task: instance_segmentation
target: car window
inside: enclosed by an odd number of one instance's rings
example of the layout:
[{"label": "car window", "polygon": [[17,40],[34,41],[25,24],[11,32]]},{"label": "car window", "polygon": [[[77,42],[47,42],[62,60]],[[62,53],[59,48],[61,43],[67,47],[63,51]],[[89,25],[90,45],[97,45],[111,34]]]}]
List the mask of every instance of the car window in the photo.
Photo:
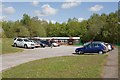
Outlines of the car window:
[{"label": "car window", "polygon": [[88,47],[89,48],[99,47],[97,44],[93,43],[91,44],[89,44]]},{"label": "car window", "polygon": [[91,48],[95,47],[94,44],[91,44],[90,48],[91,46]]},{"label": "car window", "polygon": [[34,43],[35,43],[35,41],[31,40],[30,41]]},{"label": "car window", "polygon": [[30,40],[26,39],[23,40],[26,42],[32,42]]},{"label": "car window", "polygon": [[89,45],[85,45],[86,48],[91,48],[91,44],[87,44]]},{"label": "car window", "polygon": [[24,41],[21,39],[17,39],[17,41]]},{"label": "car window", "polygon": [[37,41],[33,41],[35,43],[39,43]]},{"label": "car window", "polygon": [[16,40],[16,38],[13,39]]},{"label": "car window", "polygon": [[96,43],[95,42],[94,47],[98,47],[100,46]]}]

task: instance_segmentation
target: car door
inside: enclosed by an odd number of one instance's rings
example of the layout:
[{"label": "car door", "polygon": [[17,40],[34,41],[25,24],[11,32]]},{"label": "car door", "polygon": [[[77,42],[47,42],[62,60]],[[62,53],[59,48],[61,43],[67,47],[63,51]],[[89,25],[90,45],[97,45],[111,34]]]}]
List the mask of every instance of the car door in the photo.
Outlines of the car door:
[{"label": "car door", "polygon": [[16,41],[17,46],[20,46],[20,40],[19,37]]},{"label": "car door", "polygon": [[95,42],[92,46],[92,49],[93,53],[97,53],[99,50],[99,45],[96,43]]},{"label": "car door", "polygon": [[84,52],[87,53],[91,53],[92,52],[91,48],[92,50],[92,45],[90,44],[88,45],[86,45],[84,49]]},{"label": "car door", "polygon": [[23,39],[20,39],[19,42],[19,44],[22,48],[23,46]]}]

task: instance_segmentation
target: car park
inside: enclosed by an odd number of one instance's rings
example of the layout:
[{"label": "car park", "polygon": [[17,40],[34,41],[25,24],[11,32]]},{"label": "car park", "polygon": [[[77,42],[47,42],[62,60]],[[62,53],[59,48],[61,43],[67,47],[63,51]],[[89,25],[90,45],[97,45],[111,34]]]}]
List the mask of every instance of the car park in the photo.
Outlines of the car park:
[{"label": "car park", "polygon": [[15,46],[13,47],[20,47],[29,48],[33,48],[31,49],[35,48],[35,43],[30,41],[29,39],[25,38],[15,38],[14,41],[13,45]]},{"label": "car park", "polygon": [[87,44],[80,48],[75,49],[75,52],[78,54],[90,53],[94,53],[103,54],[108,51],[108,50],[105,44],[103,43],[105,42],[92,42],[88,44]]}]

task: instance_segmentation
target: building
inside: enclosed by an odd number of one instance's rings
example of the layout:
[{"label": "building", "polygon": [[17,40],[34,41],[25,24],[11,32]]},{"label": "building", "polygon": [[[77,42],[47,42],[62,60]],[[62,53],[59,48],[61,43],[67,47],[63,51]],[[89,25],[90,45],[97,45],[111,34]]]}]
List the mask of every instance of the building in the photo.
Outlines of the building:
[{"label": "building", "polygon": [[56,42],[63,44],[70,44],[68,45],[79,44],[80,42],[80,37],[34,37],[35,39],[48,40],[54,40]]}]

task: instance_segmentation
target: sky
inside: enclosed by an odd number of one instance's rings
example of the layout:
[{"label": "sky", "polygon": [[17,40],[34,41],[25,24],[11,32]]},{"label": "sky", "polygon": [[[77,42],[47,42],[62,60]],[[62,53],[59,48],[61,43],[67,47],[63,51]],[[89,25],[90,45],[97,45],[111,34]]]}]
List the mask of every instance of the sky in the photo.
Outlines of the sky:
[{"label": "sky", "polygon": [[3,2],[0,4],[0,8],[2,8],[2,10],[0,10],[0,13],[2,13],[2,15],[0,15],[0,19],[7,20],[7,21],[9,20],[14,21],[22,19],[23,14],[25,14],[25,13],[32,17],[37,16],[40,18],[38,19],[44,20],[42,19],[49,21],[47,22],[52,21],[53,23],[58,22],[60,23],[65,22],[70,18],[72,18],[76,17],[79,21],[86,20],[94,13],[96,13],[100,15],[100,14],[104,13],[108,14],[112,12],[116,12],[114,11],[118,10],[118,2],[81,2],[83,1],[76,2],[76,0],[66,0],[69,2],[41,2],[37,1],[25,2]]}]

